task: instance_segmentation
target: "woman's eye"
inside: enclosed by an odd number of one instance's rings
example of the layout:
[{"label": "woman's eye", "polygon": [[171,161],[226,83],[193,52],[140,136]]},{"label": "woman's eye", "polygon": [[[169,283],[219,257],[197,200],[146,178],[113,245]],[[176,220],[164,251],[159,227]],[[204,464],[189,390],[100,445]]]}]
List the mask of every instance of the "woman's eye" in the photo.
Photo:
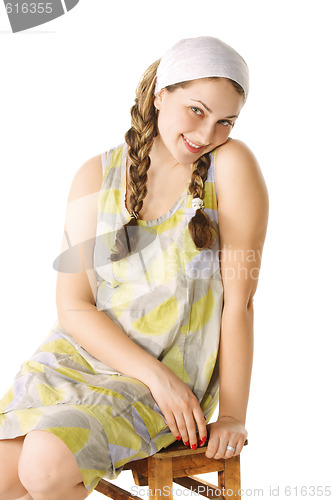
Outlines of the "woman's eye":
[{"label": "woman's eye", "polygon": [[234,123],[229,121],[230,120],[222,120],[218,123],[224,124],[222,125],[226,126],[230,125],[232,128],[234,125]]},{"label": "woman's eye", "polygon": [[191,109],[194,113],[198,115],[202,113],[200,109],[196,107],[191,107]]},{"label": "woman's eye", "polygon": [[[204,115],[203,114],[201,109],[197,107],[191,106],[190,108],[196,115],[200,116]],[[228,120],[221,120],[218,122],[222,124],[225,126],[229,126],[232,128],[235,124],[235,123]]]}]

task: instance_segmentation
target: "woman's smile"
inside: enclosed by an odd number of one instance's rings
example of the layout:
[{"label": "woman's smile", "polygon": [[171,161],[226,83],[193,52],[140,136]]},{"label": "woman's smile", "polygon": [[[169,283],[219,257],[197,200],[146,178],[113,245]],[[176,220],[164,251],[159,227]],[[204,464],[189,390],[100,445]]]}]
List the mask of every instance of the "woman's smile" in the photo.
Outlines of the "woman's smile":
[{"label": "woman's smile", "polygon": [[197,145],[191,141],[182,134],[182,138],[185,145],[188,150],[193,153],[196,153],[200,151],[205,147]]}]

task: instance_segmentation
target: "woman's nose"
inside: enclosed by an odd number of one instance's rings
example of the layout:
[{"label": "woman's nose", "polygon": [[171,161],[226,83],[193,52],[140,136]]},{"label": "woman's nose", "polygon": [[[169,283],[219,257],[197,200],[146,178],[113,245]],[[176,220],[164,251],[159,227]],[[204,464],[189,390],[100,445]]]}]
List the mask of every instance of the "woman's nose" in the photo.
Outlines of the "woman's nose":
[{"label": "woman's nose", "polygon": [[200,142],[200,144],[207,145],[214,141],[213,140],[215,132],[215,126],[206,122],[207,123],[202,123],[196,134],[197,138]]}]

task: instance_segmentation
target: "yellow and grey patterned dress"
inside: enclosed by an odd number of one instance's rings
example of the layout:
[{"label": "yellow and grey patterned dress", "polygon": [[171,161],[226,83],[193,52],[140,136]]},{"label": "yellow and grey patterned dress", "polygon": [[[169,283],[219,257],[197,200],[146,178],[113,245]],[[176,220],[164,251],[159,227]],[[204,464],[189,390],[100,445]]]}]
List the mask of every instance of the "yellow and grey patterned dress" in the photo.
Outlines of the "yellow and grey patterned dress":
[{"label": "yellow and grey patterned dress", "polygon": [[[218,350],[223,298],[223,291],[219,263],[219,238],[213,248],[201,251],[197,250],[188,231],[188,223],[194,214],[191,195],[185,190],[173,207],[161,217],[150,221],[138,220],[139,236],[136,251],[127,258],[112,263],[108,258],[114,243],[115,231],[130,219],[125,203],[126,161],[127,147],[125,143],[102,154],[103,182],[98,200],[98,215],[94,254],[94,270],[97,280],[96,306],[111,318],[131,339],[166,365],[189,386],[196,396],[208,422],[218,404]],[[13,438],[36,429],[48,431],[56,435],[69,447],[81,471],[85,487],[91,492],[102,477],[113,479],[117,477],[126,463],[152,454],[175,441],[160,410],[146,385],[113,369],[90,354],[56,321],[48,335],[31,358],[22,363],[12,385],[0,401],[0,439]],[[217,150],[211,152],[211,164],[205,184],[204,210],[218,227],[215,175],[215,158]]]}]

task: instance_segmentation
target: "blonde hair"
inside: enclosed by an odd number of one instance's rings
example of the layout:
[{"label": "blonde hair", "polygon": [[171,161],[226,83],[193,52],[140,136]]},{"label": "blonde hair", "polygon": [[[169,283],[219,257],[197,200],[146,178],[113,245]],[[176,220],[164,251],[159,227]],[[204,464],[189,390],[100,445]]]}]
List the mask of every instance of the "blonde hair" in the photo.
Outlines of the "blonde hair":
[{"label": "blonde hair", "polygon": [[[156,80],[156,72],[160,59],[149,66],[141,78],[136,90],[135,104],[131,107],[131,128],[125,133],[125,140],[128,146],[128,156],[130,160],[129,179],[130,196],[129,201],[130,211],[139,214],[143,204],[143,200],[147,194],[147,172],[150,166],[150,159],[149,154],[152,147],[154,138],[158,135],[157,116],[154,105],[154,92]],[[198,249],[210,248],[215,239],[217,231],[203,208],[197,210],[188,225],[189,231],[193,241]],[[117,261],[123,258],[135,250],[137,239],[137,232],[133,229],[138,226],[136,217],[132,216],[130,221],[119,229],[116,234],[115,244],[110,255],[110,261]],[[207,178],[210,161],[209,152],[199,158],[192,166],[192,175],[188,190],[193,198],[204,198],[204,183]],[[168,91],[173,92],[179,87],[184,88],[192,82],[188,81],[175,84],[165,87]],[[244,89],[231,79],[236,91],[244,96]],[[210,77],[207,79],[215,79],[220,77]],[[129,226],[133,228],[128,231]]]}]

